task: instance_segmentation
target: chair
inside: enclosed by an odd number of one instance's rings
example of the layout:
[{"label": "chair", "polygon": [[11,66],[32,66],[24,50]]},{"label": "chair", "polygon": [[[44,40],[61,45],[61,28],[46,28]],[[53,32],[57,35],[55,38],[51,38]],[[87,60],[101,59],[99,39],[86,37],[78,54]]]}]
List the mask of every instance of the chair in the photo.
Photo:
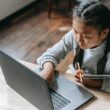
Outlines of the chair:
[{"label": "chair", "polygon": [[[53,4],[54,2],[57,8],[58,2],[60,0],[48,0],[48,8],[49,6],[48,13],[48,18],[51,18],[52,8],[53,8]],[[73,1],[75,2],[76,0],[68,0],[68,9],[70,10],[72,8],[73,4],[72,5]]]},{"label": "chair", "polygon": [[53,6],[54,1],[56,6],[58,5],[58,0],[48,0],[48,8],[49,6],[48,13],[48,18],[51,18],[51,14]]}]

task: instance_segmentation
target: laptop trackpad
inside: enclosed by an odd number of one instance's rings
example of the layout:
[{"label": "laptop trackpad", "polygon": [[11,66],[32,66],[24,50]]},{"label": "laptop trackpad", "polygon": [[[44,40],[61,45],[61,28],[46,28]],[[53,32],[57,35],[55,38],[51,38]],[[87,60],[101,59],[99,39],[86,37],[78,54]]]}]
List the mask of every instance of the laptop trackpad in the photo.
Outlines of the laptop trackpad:
[{"label": "laptop trackpad", "polygon": [[51,88],[53,89],[65,97],[71,101],[73,101],[73,99],[76,101],[82,100],[83,101],[88,99],[93,96],[92,94],[85,89],[79,86],[73,82],[68,80],[69,79],[67,79],[62,75],[56,74],[52,85]]}]

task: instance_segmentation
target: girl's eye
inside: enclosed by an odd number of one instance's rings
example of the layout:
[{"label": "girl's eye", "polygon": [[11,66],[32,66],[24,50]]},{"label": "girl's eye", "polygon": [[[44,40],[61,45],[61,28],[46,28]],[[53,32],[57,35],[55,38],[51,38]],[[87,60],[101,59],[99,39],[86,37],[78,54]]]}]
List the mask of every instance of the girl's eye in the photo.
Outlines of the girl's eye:
[{"label": "girl's eye", "polygon": [[[87,39],[91,39],[93,35],[91,34],[82,34],[83,38]],[[79,33],[77,31],[73,29],[73,33],[77,35]]]},{"label": "girl's eye", "polygon": [[88,39],[92,38],[92,35],[83,35],[84,38],[88,38]]},{"label": "girl's eye", "polygon": [[72,31],[76,34],[77,34],[79,33],[75,30]]}]

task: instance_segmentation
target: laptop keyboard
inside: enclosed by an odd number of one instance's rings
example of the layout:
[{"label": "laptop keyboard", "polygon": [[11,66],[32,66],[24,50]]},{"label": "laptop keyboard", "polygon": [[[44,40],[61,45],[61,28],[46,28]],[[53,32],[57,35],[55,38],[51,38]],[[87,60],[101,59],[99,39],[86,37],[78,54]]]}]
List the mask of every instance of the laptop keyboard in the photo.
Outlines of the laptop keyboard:
[{"label": "laptop keyboard", "polygon": [[70,103],[70,101],[58,93],[54,90],[50,88],[49,90],[50,90],[51,95],[54,108],[54,110],[60,110]]}]

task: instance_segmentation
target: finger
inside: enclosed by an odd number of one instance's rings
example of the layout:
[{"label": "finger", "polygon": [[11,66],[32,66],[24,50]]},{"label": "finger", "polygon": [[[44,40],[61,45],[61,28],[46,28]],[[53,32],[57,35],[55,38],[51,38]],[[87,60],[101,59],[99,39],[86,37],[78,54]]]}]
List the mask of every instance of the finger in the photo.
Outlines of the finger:
[{"label": "finger", "polygon": [[51,80],[47,80],[48,84],[51,85]]},{"label": "finger", "polygon": [[78,74],[79,75],[83,75],[84,74],[83,71],[78,71],[77,75]]},{"label": "finger", "polygon": [[48,77],[47,80],[49,84],[50,85],[51,85],[53,81],[53,77]]},{"label": "finger", "polygon": [[81,77],[79,76],[81,75],[77,74],[73,76],[78,79]]},{"label": "finger", "polygon": [[82,84],[83,79],[82,81],[82,74],[80,72],[80,81]]},{"label": "finger", "polygon": [[76,70],[74,74],[75,74],[75,77],[78,77],[83,74],[83,71],[81,70]]},{"label": "finger", "polygon": [[76,78],[75,79],[76,82],[80,82],[80,80]]},{"label": "finger", "polygon": [[75,79],[75,81],[82,83],[83,83],[83,78],[78,76],[76,76]]}]

